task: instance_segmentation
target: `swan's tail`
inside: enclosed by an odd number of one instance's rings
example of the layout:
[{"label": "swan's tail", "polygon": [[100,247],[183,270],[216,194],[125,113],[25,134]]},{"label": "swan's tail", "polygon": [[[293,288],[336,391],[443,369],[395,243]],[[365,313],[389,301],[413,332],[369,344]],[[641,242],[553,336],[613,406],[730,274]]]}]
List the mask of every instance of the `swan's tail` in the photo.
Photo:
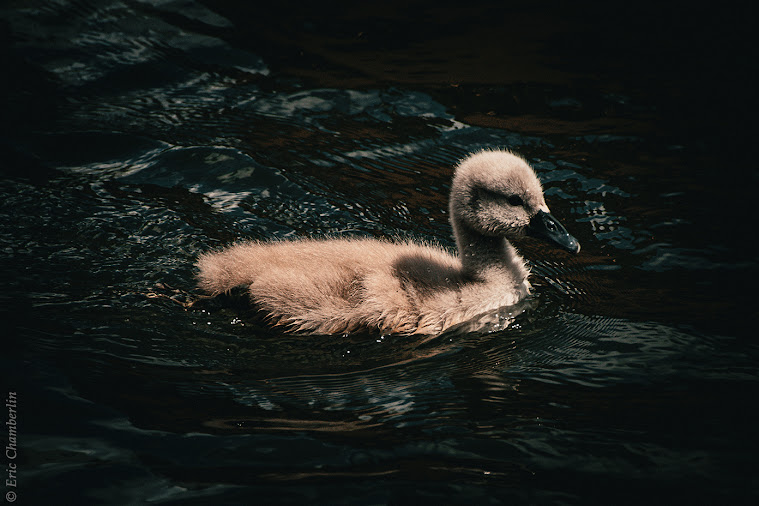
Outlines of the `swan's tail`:
[{"label": "swan's tail", "polygon": [[238,244],[221,251],[204,253],[199,256],[196,266],[199,270],[197,277],[199,287],[210,294],[216,295],[228,291],[237,286],[252,284],[255,278],[255,271],[251,256],[252,250],[255,246],[248,244]]}]

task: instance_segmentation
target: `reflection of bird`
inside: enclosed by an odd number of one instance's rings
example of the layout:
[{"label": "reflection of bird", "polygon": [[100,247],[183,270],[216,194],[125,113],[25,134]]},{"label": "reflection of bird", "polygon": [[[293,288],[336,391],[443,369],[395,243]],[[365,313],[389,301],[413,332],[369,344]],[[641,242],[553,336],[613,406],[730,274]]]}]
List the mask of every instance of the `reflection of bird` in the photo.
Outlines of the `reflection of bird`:
[{"label": "reflection of bird", "polygon": [[197,262],[199,286],[212,294],[219,294],[239,285],[246,285],[255,304],[270,315],[272,321],[294,330],[325,334],[350,331],[360,328],[378,328],[384,332],[415,334],[434,334],[486,312],[514,304],[529,293],[528,271],[523,260],[508,239],[527,234],[549,240],[573,253],[579,252],[580,245],[549,212],[538,178],[525,160],[509,152],[494,150],[475,153],[462,161],[455,170],[450,195],[450,217],[459,253],[457,258],[437,246],[407,242],[398,243],[369,239],[335,239],[240,243],[219,251],[202,254]]}]

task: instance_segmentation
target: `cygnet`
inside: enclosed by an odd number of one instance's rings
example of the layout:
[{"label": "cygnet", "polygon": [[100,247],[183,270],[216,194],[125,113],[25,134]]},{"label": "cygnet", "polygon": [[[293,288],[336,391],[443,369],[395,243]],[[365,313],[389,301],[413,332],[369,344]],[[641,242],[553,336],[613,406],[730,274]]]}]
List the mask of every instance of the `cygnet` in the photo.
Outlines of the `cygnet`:
[{"label": "cygnet", "polygon": [[255,306],[267,314],[271,322],[292,331],[322,334],[344,333],[363,328],[378,329],[383,333],[436,334],[488,312],[516,304],[530,293],[529,270],[510,240],[527,235],[548,241],[572,253],[580,252],[580,244],[549,212],[540,183],[534,171],[523,158],[504,150],[484,150],[470,155],[459,163],[453,176],[449,202],[450,219],[458,251],[457,256],[436,245],[406,241],[400,242],[361,238],[343,239],[305,239],[265,242],[255,241],[238,243],[221,250],[202,254],[197,261],[199,286],[213,296],[244,284]]}]

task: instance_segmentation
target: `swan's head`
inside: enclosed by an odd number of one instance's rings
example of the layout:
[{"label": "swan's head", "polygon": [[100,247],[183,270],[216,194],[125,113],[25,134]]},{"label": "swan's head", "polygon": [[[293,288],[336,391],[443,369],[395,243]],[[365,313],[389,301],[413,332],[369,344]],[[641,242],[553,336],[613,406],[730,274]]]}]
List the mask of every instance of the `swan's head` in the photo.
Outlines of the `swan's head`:
[{"label": "swan's head", "polygon": [[463,226],[484,236],[497,237],[517,237],[526,234],[548,240],[573,253],[579,252],[581,246],[551,214],[545,201],[541,184],[532,168],[524,159],[510,152],[501,150],[488,150],[475,153],[463,160],[456,168],[451,188],[450,211],[454,229]]}]

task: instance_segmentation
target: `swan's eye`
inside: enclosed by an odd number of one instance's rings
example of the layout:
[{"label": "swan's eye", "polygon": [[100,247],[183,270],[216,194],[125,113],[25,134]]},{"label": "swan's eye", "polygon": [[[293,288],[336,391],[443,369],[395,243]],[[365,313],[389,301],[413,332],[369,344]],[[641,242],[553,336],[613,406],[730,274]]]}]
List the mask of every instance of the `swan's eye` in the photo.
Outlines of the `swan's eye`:
[{"label": "swan's eye", "polygon": [[520,207],[524,205],[523,199],[517,195],[510,195],[496,191],[490,190],[486,188],[478,188],[472,202],[474,206],[481,199],[485,199],[501,205],[505,202],[514,207]]}]

